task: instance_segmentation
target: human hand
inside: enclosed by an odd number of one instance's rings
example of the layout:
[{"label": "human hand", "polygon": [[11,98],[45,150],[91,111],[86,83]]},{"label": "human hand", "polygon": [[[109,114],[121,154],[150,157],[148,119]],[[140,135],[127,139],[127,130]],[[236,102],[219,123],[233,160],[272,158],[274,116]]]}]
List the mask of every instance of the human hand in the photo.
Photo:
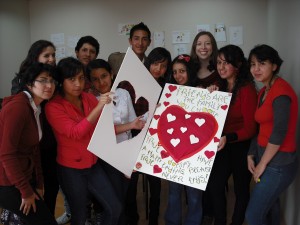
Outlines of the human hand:
[{"label": "human hand", "polygon": [[220,88],[216,85],[210,85],[210,86],[206,88],[211,94],[213,91],[218,91],[219,89]]},{"label": "human hand", "polygon": [[256,183],[259,182],[260,182],[260,177],[263,173],[265,171],[266,165],[260,162],[255,168],[253,174],[253,178]]},{"label": "human hand", "polygon": [[218,146],[217,152],[218,151],[222,150],[225,146],[227,142],[227,140],[226,136],[222,136],[220,139]]},{"label": "human hand", "polygon": [[144,128],[146,122],[147,121],[143,120],[143,116],[140,116],[138,117],[134,120],[131,122],[131,128],[132,126],[131,130],[132,129],[140,130]]},{"label": "human hand", "polygon": [[28,215],[31,209],[32,208],[35,213],[36,211],[36,207],[35,202],[36,198],[37,200],[39,199],[38,195],[36,195],[35,193],[27,198],[22,198],[22,201],[20,207],[20,211],[24,212],[23,213],[23,214]]},{"label": "human hand", "polygon": [[100,94],[102,95],[100,96],[98,105],[102,108],[105,104],[108,104],[112,102],[112,98],[111,95],[115,94],[112,92],[108,92],[104,94]]},{"label": "human hand", "polygon": [[248,169],[251,173],[252,175],[254,173],[255,167],[254,156],[252,155],[248,155],[247,158]]}]

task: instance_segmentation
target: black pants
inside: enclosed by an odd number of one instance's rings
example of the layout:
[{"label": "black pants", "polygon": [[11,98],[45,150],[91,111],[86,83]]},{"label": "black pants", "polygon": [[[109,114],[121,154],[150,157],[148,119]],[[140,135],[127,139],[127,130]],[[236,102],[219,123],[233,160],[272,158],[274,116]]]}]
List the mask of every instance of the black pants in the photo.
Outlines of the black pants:
[{"label": "black pants", "polygon": [[232,219],[232,225],[242,225],[245,217],[245,213],[247,205],[249,200],[250,194],[250,188],[251,174],[248,170],[247,163],[247,155],[250,143],[250,141],[243,141],[234,143],[226,144],[225,148],[221,150],[217,153],[209,180],[206,190],[211,199],[215,221],[214,225],[226,225],[226,217],[227,213],[226,206],[227,206],[225,188],[229,177],[232,173],[234,184],[234,191],[236,199]]},{"label": "black pants", "polygon": [[[148,180],[150,189],[149,214],[149,225],[158,225],[158,219],[160,207],[160,203],[161,183],[161,179],[154,176],[148,175],[146,175],[146,179]],[[140,172],[136,172],[132,174],[129,185],[127,194],[126,203],[125,209],[128,220],[128,224],[131,225],[135,225],[138,223],[139,217],[137,209],[136,194],[137,196],[137,187],[138,179]]]},{"label": "black pants", "polygon": [[29,214],[27,215],[23,214],[19,209],[21,204],[21,196],[20,192],[16,187],[12,186],[0,186],[0,207],[7,209],[16,214],[26,222],[26,224],[35,225],[57,225],[57,223],[54,217],[50,212],[48,208],[43,200],[35,200],[36,208],[36,212],[35,212],[31,209]]}]

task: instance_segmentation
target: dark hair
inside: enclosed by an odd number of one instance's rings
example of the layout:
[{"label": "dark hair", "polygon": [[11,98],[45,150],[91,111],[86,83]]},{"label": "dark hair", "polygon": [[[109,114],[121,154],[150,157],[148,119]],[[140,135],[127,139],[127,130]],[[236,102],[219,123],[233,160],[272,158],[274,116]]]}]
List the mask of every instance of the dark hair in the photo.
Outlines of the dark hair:
[{"label": "dark hair", "polygon": [[41,73],[45,72],[50,76],[55,79],[57,78],[56,71],[55,67],[47,64],[37,62],[33,63],[29,66],[27,68],[24,72],[16,74],[20,82],[19,86],[19,90],[16,92],[18,93],[22,91],[28,91],[30,94],[31,92],[27,86],[31,86],[33,85],[35,80]]},{"label": "dark hair", "polygon": [[151,33],[147,25],[146,25],[142,22],[140,22],[140,23],[133,26],[130,30],[130,39],[132,39],[134,32],[138,30],[142,30],[146,32],[147,32],[149,40],[151,40]]},{"label": "dark hair", "polygon": [[96,52],[96,57],[97,57],[99,53],[100,45],[99,43],[94,37],[90,36],[84,36],[79,39],[75,48],[75,51],[79,52],[79,51],[84,44],[87,43],[91,45],[95,48]]},{"label": "dark hair", "polygon": [[49,46],[54,48],[55,49],[56,49],[53,43],[49,41],[45,40],[38,40],[32,44],[24,61],[22,62],[18,73],[23,73],[28,67],[34,63],[38,62],[38,58],[45,48],[49,47]]},{"label": "dark hair", "polygon": [[170,52],[166,49],[162,47],[156,47],[151,51],[145,60],[144,64],[146,68],[150,71],[150,65],[159,62],[163,62],[166,60],[168,61],[166,74],[164,74],[162,78],[167,81],[170,79],[171,71],[171,61],[172,61]]},{"label": "dark hair", "polygon": [[212,54],[210,57],[209,64],[207,68],[210,71],[212,71],[216,69],[216,65],[218,52],[218,49],[216,41],[212,33],[211,33],[207,31],[200,31],[195,37],[193,41],[190,55],[192,59],[195,64],[196,70],[197,71],[201,68],[201,64],[196,53],[196,50],[197,42],[200,36],[206,35],[209,36],[212,46]]},{"label": "dark hair", "polygon": [[53,43],[49,41],[45,40],[38,40],[32,44],[25,59],[21,64],[19,70],[19,71],[14,78],[13,77],[12,84],[11,93],[14,94],[18,93],[21,91],[20,88],[20,81],[17,75],[17,74],[21,74],[25,72],[29,66],[30,66],[34,63],[37,63],[40,55],[44,50],[46,48],[50,46],[56,49]]},{"label": "dark hair", "polygon": [[[194,63],[192,61],[190,56],[186,54],[181,54],[174,58],[171,64],[172,69],[173,69],[173,65],[177,63],[181,63],[181,64],[185,65],[188,78],[188,80],[187,84],[184,85],[189,86],[194,86],[193,82],[195,75],[196,77],[196,72]],[[174,78],[173,73],[172,71],[171,80],[170,78],[170,83],[178,84]]]},{"label": "dark hair", "polygon": [[[241,48],[235,45],[228,45],[219,49],[218,54],[218,56],[223,55],[226,62],[229,63],[238,70],[237,76],[235,82],[232,92],[232,97],[231,102],[234,102],[237,93],[240,88],[245,85],[249,83],[253,83],[254,85],[254,80],[252,75],[251,75],[247,61]],[[223,91],[228,91],[227,88],[228,83],[226,79],[222,79],[221,81],[221,85],[220,90]]]},{"label": "dark hair", "polygon": [[58,87],[61,94],[62,92],[62,85],[65,79],[67,79],[75,76],[82,71],[85,75],[85,72],[84,65],[78,60],[72,57],[69,57],[61,59],[57,65],[57,75]]},{"label": "dark hair", "polygon": [[91,81],[90,77],[91,73],[92,70],[94,69],[103,68],[109,72],[110,73],[112,73],[112,69],[108,62],[102,59],[97,59],[90,61],[87,66],[86,69],[86,73],[89,80]]},{"label": "dark hair", "polygon": [[249,53],[248,62],[250,66],[252,56],[253,57],[256,57],[258,61],[262,62],[263,61],[269,60],[272,64],[276,64],[277,65],[277,69],[274,71],[273,75],[276,75],[279,71],[283,62],[278,53],[275,49],[270,46],[263,44],[262,45],[258,45],[253,48]]}]

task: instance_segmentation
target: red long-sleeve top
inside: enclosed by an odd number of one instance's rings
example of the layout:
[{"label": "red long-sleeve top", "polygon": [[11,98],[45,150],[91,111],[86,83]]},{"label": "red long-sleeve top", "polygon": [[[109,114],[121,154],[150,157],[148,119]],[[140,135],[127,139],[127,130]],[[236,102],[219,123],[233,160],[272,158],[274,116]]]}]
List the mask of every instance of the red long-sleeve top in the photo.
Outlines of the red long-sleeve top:
[{"label": "red long-sleeve top", "polygon": [[63,166],[67,167],[80,169],[89,168],[96,163],[98,157],[86,149],[91,138],[96,125],[89,122],[86,118],[98,103],[98,101],[94,95],[83,92],[81,95],[84,112],[82,113],[79,109],[59,95],[53,98],[46,106],[46,115],[49,122],[53,129],[57,142],[57,163]]},{"label": "red long-sleeve top", "polygon": [[255,86],[251,83],[241,87],[238,91],[235,100],[230,105],[225,123],[223,131],[224,135],[229,134],[236,133],[237,137],[237,141],[241,141],[245,140],[250,139],[256,134],[257,130],[257,124],[254,118],[255,113],[257,104],[257,92]]},{"label": "red long-sleeve top", "polygon": [[36,188],[42,189],[43,185],[43,180],[40,157],[38,128],[33,109],[29,101],[29,99],[23,91],[17,95],[4,98],[3,103],[3,107],[0,114],[0,186],[15,186],[21,193],[22,198],[28,198],[34,193],[30,184],[33,174],[35,174]]}]

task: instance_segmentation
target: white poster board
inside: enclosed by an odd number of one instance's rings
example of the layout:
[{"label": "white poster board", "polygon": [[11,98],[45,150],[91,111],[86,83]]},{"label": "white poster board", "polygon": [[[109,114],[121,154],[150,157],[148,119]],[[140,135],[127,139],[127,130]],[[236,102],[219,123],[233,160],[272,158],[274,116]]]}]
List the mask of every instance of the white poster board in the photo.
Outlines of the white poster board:
[{"label": "white poster board", "polygon": [[131,48],[128,48],[120,69],[111,90],[114,91],[119,83],[124,80],[129,81],[134,88],[137,100],[141,95],[149,101],[149,116],[146,124],[143,130],[135,137],[129,140],[117,144],[112,115],[113,115],[113,103],[105,105],[98,122],[88,147],[89,152],[90,151],[122,172],[126,175],[130,176],[134,167],[138,155],[145,136],[156,106],[160,94],[162,89],[133,51]]},{"label": "white poster board", "polygon": [[205,190],[216,154],[218,143],[220,139],[230,102],[231,98],[231,93],[215,91],[211,93],[206,89],[183,86],[178,85],[166,84],[160,99],[160,105],[156,110],[135,165],[135,169],[141,172],[203,190]]}]

